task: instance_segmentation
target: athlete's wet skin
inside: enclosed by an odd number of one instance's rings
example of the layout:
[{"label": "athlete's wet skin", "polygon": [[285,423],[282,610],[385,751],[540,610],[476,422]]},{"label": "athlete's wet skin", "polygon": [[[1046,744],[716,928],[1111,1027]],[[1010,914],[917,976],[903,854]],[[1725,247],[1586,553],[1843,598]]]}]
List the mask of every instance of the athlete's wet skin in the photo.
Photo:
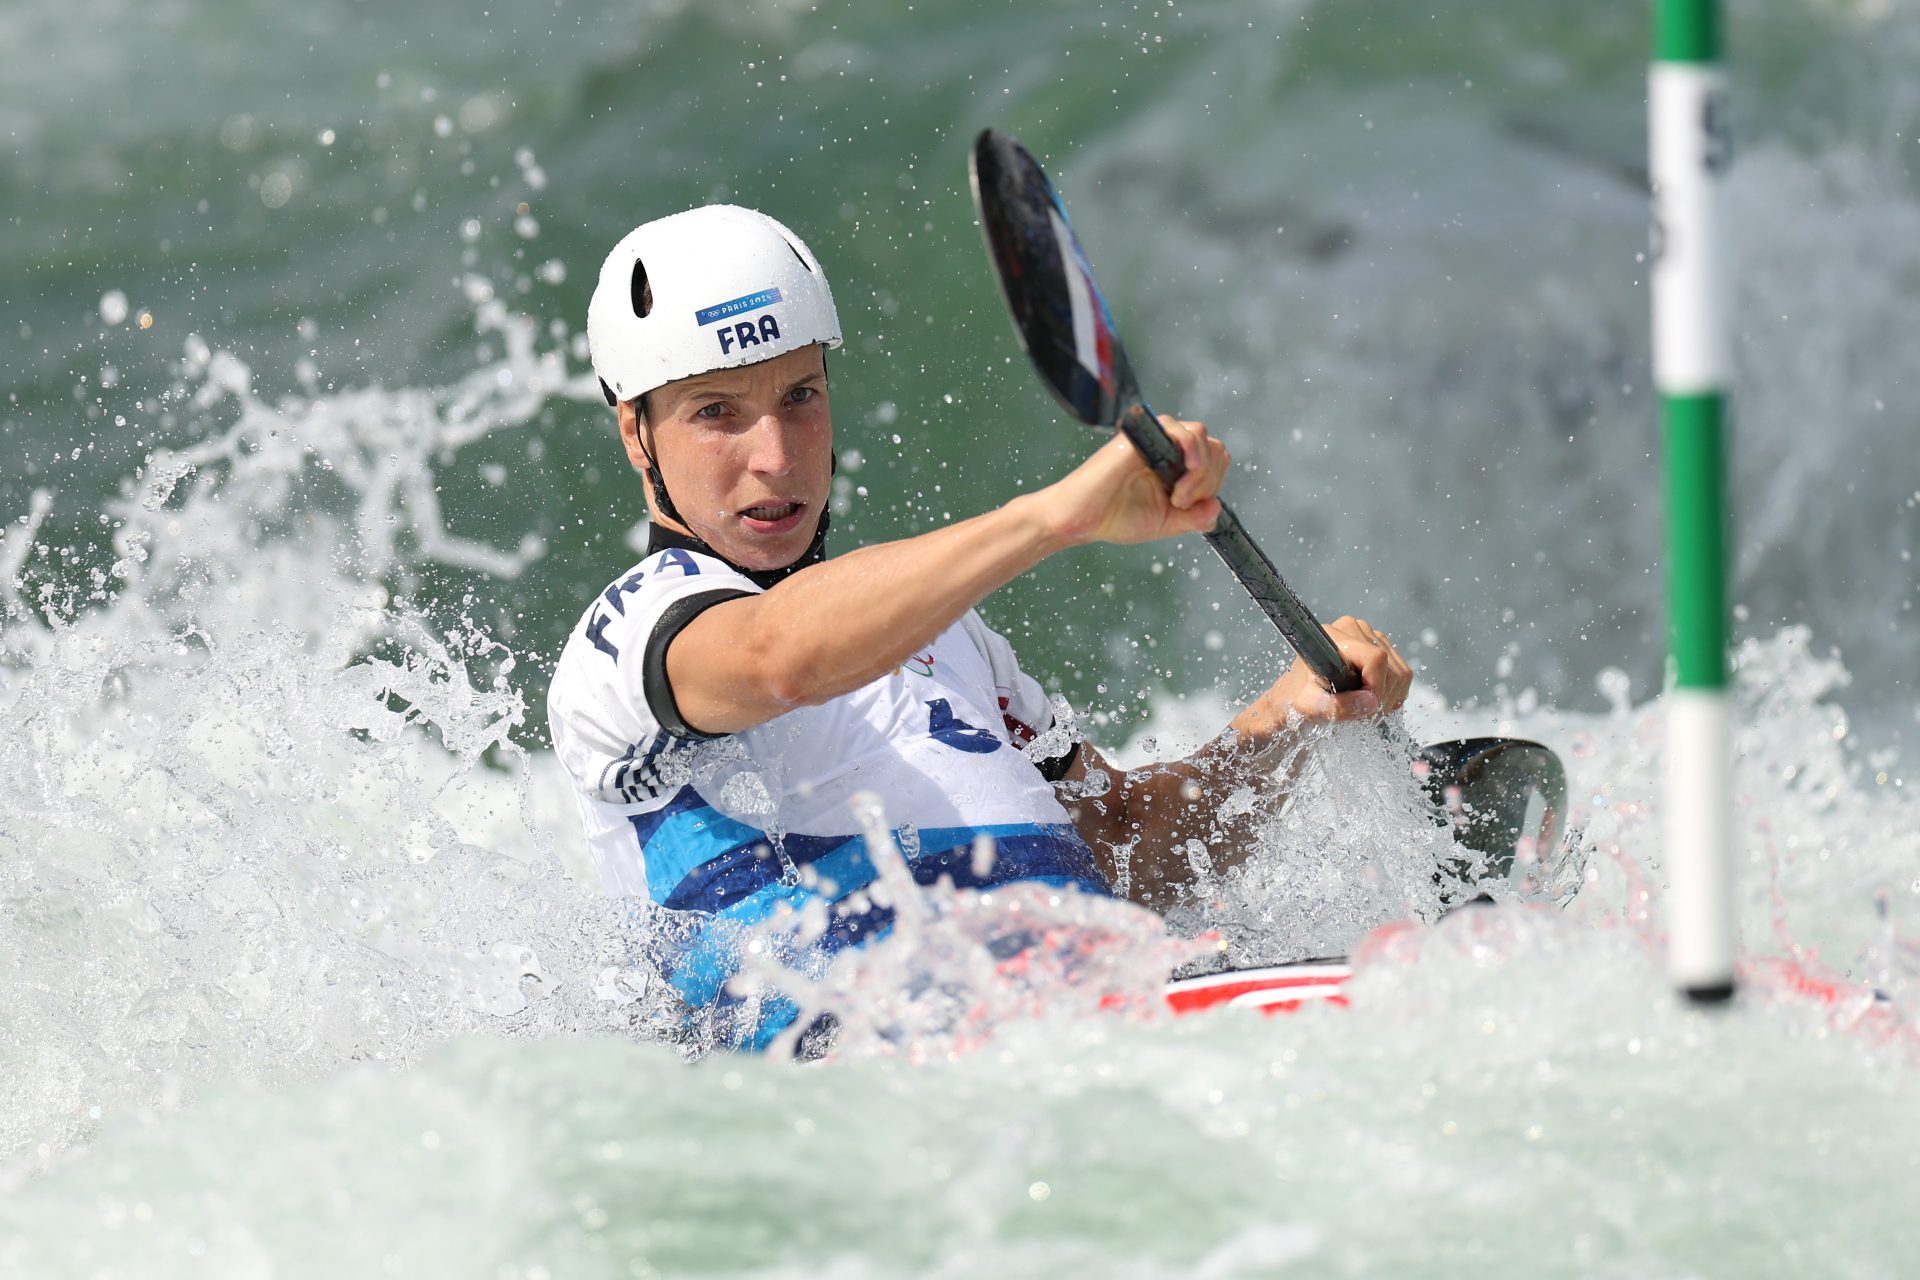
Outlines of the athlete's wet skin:
[{"label": "athlete's wet skin", "polygon": [[[1343,616],[1326,628],[1366,687],[1337,696],[1295,662],[1213,741],[1190,756],[1117,775],[1090,742],[1061,743],[1035,761],[1018,748],[1054,727],[1049,700],[973,606],[1048,556],[1088,542],[1140,543],[1210,530],[1231,454],[1201,423],[1162,417],[1188,468],[1170,495],[1121,436],[1051,485],[930,533],[822,558],[834,457],[826,351],[842,340],[825,275],[797,237],[764,214],[711,206],[641,226],[618,245],[605,263],[588,315],[592,354],[654,522],[650,552],[590,604],[559,659],[548,704],[556,747],[576,786],[596,867],[609,892],[642,894],[693,921],[659,962],[691,1005],[724,1005],[729,942],[740,930],[809,895],[843,901],[872,877],[847,802],[859,790],[879,794],[892,821],[916,829],[915,878],[983,885],[1035,878],[1165,907],[1194,875],[1185,843],[1206,841],[1219,868],[1250,846],[1243,817],[1221,817],[1220,802],[1250,781],[1274,787],[1275,763],[1309,723],[1383,715],[1403,704],[1412,673],[1386,637],[1363,620]],[[886,913],[840,909],[821,947],[856,945],[887,925]],[[969,854],[979,832],[995,838],[994,866],[978,875]],[[767,1018],[727,1033],[741,1044],[764,1043],[778,1027]],[[1084,785],[1096,770],[1113,779],[1107,788]]]}]

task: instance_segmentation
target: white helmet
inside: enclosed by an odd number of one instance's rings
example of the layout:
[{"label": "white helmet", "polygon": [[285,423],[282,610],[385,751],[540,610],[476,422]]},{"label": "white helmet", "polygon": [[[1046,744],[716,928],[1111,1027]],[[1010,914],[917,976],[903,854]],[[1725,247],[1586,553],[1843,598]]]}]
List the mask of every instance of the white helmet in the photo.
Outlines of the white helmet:
[{"label": "white helmet", "polygon": [[[803,242],[782,224],[756,210],[713,204],[644,223],[622,239],[605,260],[588,311],[588,339],[593,365],[610,397],[624,402],[676,380],[753,363],[820,342],[833,349],[843,343],[836,311],[823,271]],[[651,289],[651,307],[642,308],[647,288]]]}]

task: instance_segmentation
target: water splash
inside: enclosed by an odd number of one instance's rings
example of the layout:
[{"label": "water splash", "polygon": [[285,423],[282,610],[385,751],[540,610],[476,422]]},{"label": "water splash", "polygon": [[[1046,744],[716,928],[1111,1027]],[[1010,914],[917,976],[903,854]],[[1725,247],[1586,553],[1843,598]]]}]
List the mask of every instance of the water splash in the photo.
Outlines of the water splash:
[{"label": "water splash", "polygon": [[[1420,738],[1488,729],[1536,736],[1561,751],[1593,854],[1582,893],[1565,913],[1467,913],[1362,953],[1352,1008],[1266,1021],[1229,1012],[1177,1022],[1134,1017],[1184,951],[1144,912],[1039,889],[907,893],[891,871],[876,891],[908,907],[895,937],[782,987],[809,1009],[853,1010],[826,1071],[719,1055],[688,1068],[680,1051],[613,1041],[659,1031],[660,989],[635,967],[627,912],[559,876],[552,854],[578,839],[552,759],[512,746],[524,713],[508,646],[476,626],[436,630],[367,575],[349,522],[299,510],[231,562],[196,548],[246,546],[247,486],[279,484],[237,440],[232,460],[199,465],[146,514],[144,554],[89,601],[9,583],[4,708],[21,728],[0,750],[18,784],[0,799],[0,1064],[9,1079],[0,1262],[19,1274],[165,1266],[213,1247],[297,1272],[302,1258],[402,1259],[442,1273],[635,1258],[656,1269],[934,1271],[960,1257],[1018,1274],[1080,1263],[1143,1277],[1310,1259],[1362,1270],[1418,1265],[1360,1227],[1349,1188],[1417,1223],[1423,1254],[1478,1238],[1528,1256],[1629,1257],[1657,1271],[1670,1255],[1577,1223],[1572,1244],[1508,1210],[1529,1195],[1576,1205],[1596,1175],[1645,1223],[1665,1211],[1613,1150],[1656,1151],[1674,1177],[1700,1172],[1684,1145],[1720,1142],[1782,1221],[1821,1196],[1800,1185],[1807,1145],[1844,1130],[1879,1171],[1903,1167],[1916,1076],[1910,1071],[1914,812],[1896,758],[1862,752],[1829,694],[1846,675],[1791,631],[1737,655],[1749,1001],[1716,1023],[1676,1008],[1661,974],[1659,807],[1661,708],[1610,677],[1611,713],[1570,716],[1518,691],[1491,706],[1450,709],[1428,689],[1408,714]],[[1419,819],[1400,746],[1343,729],[1316,744],[1247,864],[1218,877],[1182,931],[1229,928],[1246,954],[1342,949],[1376,920],[1431,905],[1431,828]],[[1211,1192],[1182,1209],[1200,1228],[1171,1234],[1124,1208],[1173,1169],[1212,1169]],[[1160,754],[1212,735],[1224,708],[1164,700],[1154,706]],[[767,1252],[712,1205],[736,1203],[743,1161],[769,1178]],[[376,1194],[352,1213],[307,1195],[311,1170]],[[1792,1158],[1738,1122],[1759,1102],[1793,1143]],[[903,1236],[873,1205],[906,1220],[934,1205],[933,1235]],[[423,1184],[465,1206],[457,1225],[417,1203]],[[809,1180],[824,1160],[866,1172],[846,1185]],[[1864,1201],[1872,1242],[1904,1229]],[[32,521],[9,530],[8,564],[29,553]],[[1741,1082],[1738,1113],[1715,1101],[1727,1079]],[[290,615],[276,573],[307,589]],[[384,543],[402,562],[432,536]],[[1343,1152],[1343,1177],[1328,1185],[1324,1152]],[[510,1034],[513,1044],[459,1039],[473,1030]],[[1497,1213],[1453,1192],[1481,1186]]]},{"label": "water splash", "polygon": [[[1487,3],[1416,14],[1419,39],[1386,42],[1351,8],[1227,4],[1092,29],[1081,12],[896,11],[863,0],[770,46],[745,5],[716,24],[676,3],[603,12],[592,51],[544,16],[442,32],[437,70],[388,63],[405,40],[320,41],[334,74],[303,77],[282,107],[196,151],[238,65],[279,103],[284,66],[232,57],[231,6],[179,27],[164,6],[108,6],[146,47],[137,76],[90,6],[17,6],[44,86],[147,84],[146,113],[48,113],[16,94],[27,267],[51,286],[20,302],[22,389],[54,384],[24,430],[42,456],[112,419],[64,413],[69,337],[123,393],[141,374],[129,325],[97,343],[58,317],[120,285],[167,324],[194,305],[230,309],[229,342],[273,350],[285,297],[331,278],[353,334],[400,356],[321,355],[394,384],[419,378],[410,344],[450,319],[433,285],[476,264],[424,250],[479,213],[504,234],[514,175],[425,124],[506,83],[554,181],[539,201],[543,243],[578,269],[604,247],[605,190],[562,177],[691,117],[879,275],[872,305],[848,290],[852,367],[984,384],[941,417],[937,391],[888,386],[877,474],[921,476],[998,409],[1032,413],[1027,382],[979,377],[1007,352],[997,313],[922,327],[885,281],[937,278],[978,247],[927,143],[989,96],[1065,120],[1075,139],[1060,158],[1082,229],[1139,304],[1184,317],[1152,343],[1165,401],[1230,428],[1267,472],[1265,529],[1300,538],[1308,596],[1437,633],[1422,651],[1456,694],[1533,627],[1521,672],[1544,695],[1415,710],[1422,737],[1527,731],[1561,750],[1596,846],[1581,896],[1549,925],[1496,913],[1413,932],[1406,962],[1382,956],[1352,1010],[1279,1019],[1016,1021],[986,1051],[906,1069],[897,1054],[809,1069],[584,1037],[454,1039],[584,997],[620,1033],[650,1000],[622,951],[587,956],[614,925],[540,871],[543,833],[565,854],[578,836],[550,760],[508,752],[509,693],[535,666],[499,627],[457,644],[401,603],[434,555],[510,572],[531,548],[440,539],[417,473],[369,504],[384,455],[284,475],[287,505],[256,531],[233,501],[170,534],[191,491],[252,455],[155,481],[150,542],[88,555],[98,501],[49,486],[6,510],[0,709],[40,714],[0,802],[0,1060],[7,1131],[85,1141],[0,1196],[0,1271],[6,1274],[889,1275],[1902,1273],[1920,1249],[1907,1196],[1920,1100],[1909,1065],[1865,1036],[1878,986],[1911,1011],[1917,825],[1900,760],[1864,749],[1835,712],[1808,644],[1768,640],[1742,655],[1742,915],[1748,955],[1791,981],[1710,1020],[1676,1006],[1662,976],[1657,589],[1645,472],[1644,192],[1612,161],[1640,138],[1644,20],[1590,5],[1542,20]],[[1913,13],[1878,3],[1742,7],[1753,138],[1733,176],[1742,223],[1744,489],[1767,497],[1742,547],[1745,626],[1813,619],[1848,647],[1855,712],[1912,726],[1912,397],[1898,376],[1911,323]],[[1118,667],[1125,684],[1200,682],[1179,639],[1256,649],[1211,575],[1164,604],[1059,629],[1046,665]],[[323,435],[339,405],[439,433],[443,389],[400,388],[264,408]],[[689,202],[731,180],[669,145],[643,148],[641,186]],[[176,189],[154,201],[152,156],[184,157],[214,206],[186,239]],[[979,508],[1003,481],[954,472],[911,519]],[[334,1023],[334,991],[351,992],[351,1048],[297,1038],[302,997]],[[187,552],[214,564],[129,593],[115,565]],[[451,921],[435,936],[409,904],[369,927],[351,899],[418,891]],[[265,225],[247,178],[305,167],[298,196]],[[171,400],[201,439],[224,433],[237,396]],[[608,48],[693,77],[663,99],[654,78],[607,74]],[[127,228],[58,267],[33,255],[83,226]],[[1099,68],[1156,66],[1155,89],[1115,107]],[[315,808],[309,827],[250,799],[258,775]],[[1564,715],[1604,664],[1632,668],[1604,690],[1597,717]],[[43,527],[80,508],[79,546],[38,553]],[[296,155],[320,117],[342,125],[338,149]],[[1791,994],[1807,975],[1848,989],[1839,1007]],[[553,894],[550,928],[499,915]],[[199,1098],[184,1114],[135,1118],[153,1100]],[[1140,698],[1162,720],[1199,716],[1202,707]],[[1061,460],[1036,432],[1023,473]],[[712,57],[765,79],[698,77]],[[246,974],[229,934],[260,935]],[[404,705],[373,686],[416,680]]]},{"label": "water splash", "polygon": [[1456,868],[1457,851],[1447,830],[1439,826],[1411,768],[1412,750],[1403,733],[1382,734],[1374,724],[1314,727],[1302,733],[1273,771],[1278,785],[1271,794],[1237,796],[1238,807],[1260,815],[1246,859],[1226,871],[1203,868],[1187,906],[1175,915],[1183,932],[1215,931],[1228,941],[1231,962],[1248,965],[1345,954],[1364,933],[1383,922],[1407,917],[1432,919],[1461,898],[1464,884],[1478,875],[1470,864]]},{"label": "water splash", "polygon": [[[917,885],[879,797],[864,792],[854,799],[853,812],[878,875],[863,894],[873,905],[894,911],[894,925],[885,936],[823,962],[793,964],[828,928],[826,909],[816,900],[799,914],[749,930],[742,949],[746,963],[730,984],[737,995],[763,1001],[777,994],[797,1007],[799,1015],[769,1050],[776,1056],[830,1054],[839,1060],[894,1056],[916,1064],[977,1051],[1018,1024],[1041,1020],[1072,1022],[1094,1015],[1161,1016],[1163,983],[1174,968],[1213,946],[1174,939],[1158,915],[1124,902],[1035,883],[1005,885],[983,892],[956,890],[947,880],[929,888]],[[991,840],[984,838],[975,847],[975,859],[991,863]]]},{"label": "water splash", "polygon": [[470,621],[442,631],[391,597],[417,564],[435,559],[511,574],[539,554],[536,544],[505,553],[447,534],[433,491],[433,465],[492,431],[524,427],[548,395],[569,387],[557,356],[535,353],[530,326],[496,308],[481,308],[479,325],[505,337],[504,359],[449,388],[264,402],[238,359],[193,343],[173,398],[227,424],[198,445],[155,452],[103,512],[114,559],[75,582],[30,574],[37,531],[57,497],[43,491],[0,549],[5,608],[0,624],[0,765],[14,782],[0,798],[1,1068],[11,1084],[0,1117],[0,1156],[41,1163],[116,1112],[177,1104],[209,1083],[286,1081],[362,1059],[401,1063],[446,1036],[480,1026],[529,1033],[607,1024],[612,1014],[579,976],[620,955],[617,910],[561,877],[551,839],[550,760],[530,758],[512,739],[526,719],[510,649]]}]

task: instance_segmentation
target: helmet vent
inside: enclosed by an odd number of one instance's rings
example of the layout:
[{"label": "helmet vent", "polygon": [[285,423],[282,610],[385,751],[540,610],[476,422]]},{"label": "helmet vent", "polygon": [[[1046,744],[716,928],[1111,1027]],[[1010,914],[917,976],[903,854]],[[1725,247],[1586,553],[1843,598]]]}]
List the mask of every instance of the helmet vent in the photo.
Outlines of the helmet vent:
[{"label": "helmet vent", "polygon": [[631,302],[636,317],[645,318],[652,309],[654,300],[644,261],[636,259],[631,278]]},{"label": "helmet vent", "polygon": [[812,274],[813,268],[799,249],[791,240],[787,240],[786,242],[796,258],[801,264],[805,268]]}]

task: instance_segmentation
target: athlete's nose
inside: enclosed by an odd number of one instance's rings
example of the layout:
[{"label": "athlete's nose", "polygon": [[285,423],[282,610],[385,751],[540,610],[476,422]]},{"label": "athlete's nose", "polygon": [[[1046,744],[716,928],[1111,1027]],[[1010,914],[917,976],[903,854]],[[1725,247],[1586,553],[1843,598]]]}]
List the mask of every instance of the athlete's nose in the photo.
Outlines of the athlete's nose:
[{"label": "athlete's nose", "polygon": [[749,467],[755,474],[772,475],[785,475],[793,469],[795,454],[788,424],[777,414],[768,413],[754,423],[750,433]]}]

